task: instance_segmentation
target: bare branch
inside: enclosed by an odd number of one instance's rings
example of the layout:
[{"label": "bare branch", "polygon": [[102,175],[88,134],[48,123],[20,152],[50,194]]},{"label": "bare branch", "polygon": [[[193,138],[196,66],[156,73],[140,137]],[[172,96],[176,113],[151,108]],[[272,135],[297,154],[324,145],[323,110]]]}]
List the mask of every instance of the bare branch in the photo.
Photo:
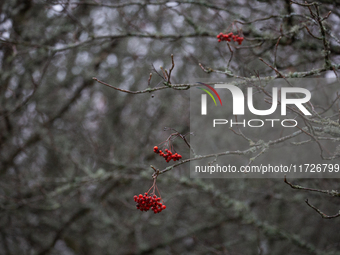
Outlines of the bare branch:
[{"label": "bare branch", "polygon": [[285,175],[284,182],[288,184],[291,188],[296,189],[308,191],[323,193],[334,197],[340,197],[340,192],[339,192],[335,190],[324,190],[308,188],[299,185],[295,185],[287,181],[286,177]]},{"label": "bare branch", "polygon": [[170,80],[171,76],[171,73],[174,68],[175,64],[174,61],[173,54],[171,54],[172,64],[171,69],[170,67],[168,78],[168,83],[171,84]]},{"label": "bare branch", "polygon": [[149,93],[155,91],[171,88],[179,90],[186,90],[190,88],[192,86],[197,86],[197,84],[179,84],[167,86],[152,88],[148,88],[144,90],[137,91],[133,91],[121,89],[117,87],[111,85],[102,81],[101,81],[95,77],[92,79],[104,85],[119,91],[131,94],[136,94]]},{"label": "bare branch", "polygon": [[306,3],[302,3],[296,2],[291,0],[291,3],[306,7],[315,6],[316,4],[316,6],[320,5],[320,3],[314,2],[310,3],[304,2]]},{"label": "bare branch", "polygon": [[334,215],[330,216],[327,215],[314,206],[309,203],[307,198],[305,201],[307,205],[313,209],[319,214],[320,214],[321,217],[325,219],[331,219],[336,218],[340,216],[340,212]]},{"label": "bare branch", "polygon": [[306,29],[311,36],[316,39],[321,40],[323,39],[320,37],[318,37],[312,34],[312,33],[306,25],[305,27]]}]

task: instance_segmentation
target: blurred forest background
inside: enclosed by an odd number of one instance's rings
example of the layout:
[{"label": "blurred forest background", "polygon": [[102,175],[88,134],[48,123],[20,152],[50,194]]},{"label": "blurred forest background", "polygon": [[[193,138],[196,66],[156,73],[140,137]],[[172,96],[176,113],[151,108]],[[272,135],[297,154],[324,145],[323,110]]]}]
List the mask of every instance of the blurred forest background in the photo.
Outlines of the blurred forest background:
[{"label": "blurred forest background", "polygon": [[[132,196],[145,192],[151,187],[153,170],[150,164],[161,170],[174,163],[166,163],[153,152],[153,147],[166,139],[170,133],[164,127],[174,128],[183,134],[190,132],[189,89],[181,89],[201,79],[212,79],[222,82],[228,78],[260,76],[265,77],[336,77],[340,64],[340,1],[318,0],[318,4],[301,4],[284,1],[265,0],[209,1],[184,0],[174,1],[42,0],[5,0],[0,3],[0,254],[190,254],[340,254],[339,218],[323,219],[319,213],[305,203],[305,199],[325,214],[337,216],[340,208],[339,192],[326,192],[339,189],[339,179],[304,179],[287,181],[323,192],[292,189],[283,179],[189,179],[189,164],[183,164],[159,176],[157,183],[167,208],[159,214],[137,211]],[[314,134],[338,143],[340,135],[338,94],[328,100],[332,111],[316,109],[325,125],[332,128],[333,132]],[[232,32],[244,36],[243,44],[218,42],[216,36],[221,32]],[[179,139],[173,144],[186,160],[190,156],[188,147]],[[115,90],[95,81],[94,77],[122,90],[139,91],[150,89],[147,93],[133,94]],[[171,74],[171,84],[167,83],[160,66],[170,71],[172,65],[171,54],[173,54],[175,66]],[[339,162],[338,151],[326,163]],[[242,136],[232,135],[235,144]],[[320,150],[315,142],[311,149]],[[305,122],[310,128],[314,123]]]}]

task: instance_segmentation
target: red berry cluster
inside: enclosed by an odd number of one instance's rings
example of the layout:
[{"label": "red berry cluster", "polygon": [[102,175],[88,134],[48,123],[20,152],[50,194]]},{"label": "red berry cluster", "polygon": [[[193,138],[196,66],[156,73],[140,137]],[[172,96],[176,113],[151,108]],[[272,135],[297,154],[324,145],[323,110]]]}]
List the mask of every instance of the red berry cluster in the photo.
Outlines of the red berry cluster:
[{"label": "red berry cluster", "polygon": [[238,42],[239,45],[241,45],[243,40],[244,40],[244,37],[241,37],[237,35],[235,35],[231,32],[227,34],[223,34],[221,31],[221,33],[217,35],[218,41],[219,42],[223,41],[227,41],[230,42],[231,40],[231,39],[236,42]]},{"label": "red berry cluster", "polygon": [[177,153],[173,154],[172,153],[170,150],[166,149],[165,148],[165,153],[161,150],[159,150],[158,146],[155,146],[154,148],[154,152],[165,158],[166,162],[169,162],[172,158],[175,161],[181,159],[182,157],[181,155]]},{"label": "red berry cluster", "polygon": [[134,201],[137,203],[136,208],[142,211],[148,211],[149,209],[153,210],[155,214],[160,212],[165,209],[167,207],[160,202],[161,198],[156,196],[157,195],[149,196],[148,193],[145,193],[144,196],[141,194],[138,195],[140,196],[135,195],[134,197]]}]

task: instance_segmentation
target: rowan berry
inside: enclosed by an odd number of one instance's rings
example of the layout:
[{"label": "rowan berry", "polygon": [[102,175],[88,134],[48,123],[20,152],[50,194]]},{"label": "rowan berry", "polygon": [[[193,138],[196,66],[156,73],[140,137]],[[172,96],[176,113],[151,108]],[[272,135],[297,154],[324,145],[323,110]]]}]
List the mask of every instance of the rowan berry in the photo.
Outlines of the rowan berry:
[{"label": "rowan berry", "polygon": [[182,156],[176,152],[175,153],[174,155],[173,153],[170,149],[166,148],[165,148],[164,152],[157,147],[159,146],[155,146],[154,148],[154,152],[158,154],[164,158],[167,163],[171,161],[172,160],[176,161],[182,158]]},{"label": "rowan berry", "polygon": [[225,41],[231,42],[231,38],[234,42],[238,42],[239,45],[241,45],[244,39],[245,38],[238,35],[235,35],[231,32],[227,34],[219,33],[217,36],[218,42]]},{"label": "rowan berry", "polygon": [[154,195],[152,196],[145,192],[144,197],[141,193],[138,197],[136,194],[134,197],[134,201],[138,204],[136,204],[136,208],[142,211],[146,211],[150,210],[150,209],[154,211],[154,213],[158,213],[167,208],[166,207],[166,206],[161,203],[161,198]]}]

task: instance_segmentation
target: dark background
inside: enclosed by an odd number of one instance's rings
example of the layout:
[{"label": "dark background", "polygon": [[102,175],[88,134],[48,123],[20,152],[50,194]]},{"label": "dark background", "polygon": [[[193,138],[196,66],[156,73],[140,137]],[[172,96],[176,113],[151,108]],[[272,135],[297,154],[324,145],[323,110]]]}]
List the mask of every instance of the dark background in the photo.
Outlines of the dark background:
[{"label": "dark background", "polygon": [[[340,59],[339,35],[340,1],[321,0],[322,6],[302,6],[285,1],[135,1],[73,1],[13,0],[0,3],[0,254],[244,254],[338,254],[340,249],[339,218],[325,219],[305,203],[305,199],[328,215],[336,215],[340,208],[339,192],[324,193],[293,189],[281,179],[189,179],[189,163],[182,164],[158,177],[157,185],[167,208],[158,214],[136,210],[133,196],[146,191],[151,187],[153,170],[150,165],[161,170],[175,162],[167,163],[153,152],[153,147],[166,139],[171,132],[163,131],[164,127],[171,127],[184,134],[190,131],[189,91],[170,88],[137,94],[130,94],[115,90],[94,81],[93,77],[124,90],[141,91],[148,88],[149,73],[153,73],[150,88],[166,87],[160,66],[170,71],[172,53],[176,64],[171,75],[171,83],[189,85],[204,78],[224,82],[226,78],[238,76],[255,79],[269,77],[337,77]],[[310,133],[305,138],[319,156],[322,149],[317,144],[323,138],[339,143],[338,94],[326,97],[323,107],[313,106],[318,114],[302,124]],[[292,183],[320,190],[338,190],[338,179],[294,179]],[[241,46],[231,42],[217,42],[216,34],[234,32],[246,37]],[[339,163],[338,149],[322,151],[327,163]],[[176,139],[174,143],[176,150],[188,160],[189,150],[182,140]],[[314,119],[321,121],[331,132],[313,132]],[[234,145],[239,139],[244,144],[244,137],[234,134]],[[305,148],[300,153],[310,153]]]}]

